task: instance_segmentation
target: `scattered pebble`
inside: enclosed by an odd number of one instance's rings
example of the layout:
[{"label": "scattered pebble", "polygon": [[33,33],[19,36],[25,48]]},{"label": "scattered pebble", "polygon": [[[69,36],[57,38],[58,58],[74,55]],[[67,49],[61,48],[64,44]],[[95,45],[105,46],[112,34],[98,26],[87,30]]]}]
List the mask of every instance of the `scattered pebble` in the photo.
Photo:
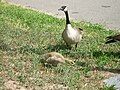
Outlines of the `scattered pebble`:
[{"label": "scattered pebble", "polygon": [[107,86],[111,86],[114,85],[114,87],[118,90],[120,90],[120,75],[116,75],[118,76],[111,77],[108,79],[104,80],[104,82]]}]

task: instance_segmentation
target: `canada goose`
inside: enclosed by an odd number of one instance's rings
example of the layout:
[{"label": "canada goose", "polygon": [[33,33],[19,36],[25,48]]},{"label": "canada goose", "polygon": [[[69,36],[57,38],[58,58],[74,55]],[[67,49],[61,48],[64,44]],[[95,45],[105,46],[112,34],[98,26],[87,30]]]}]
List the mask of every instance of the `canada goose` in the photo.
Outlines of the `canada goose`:
[{"label": "canada goose", "polygon": [[107,39],[108,39],[105,43],[105,44],[112,43],[119,41],[120,41],[120,34],[118,35],[108,36]]},{"label": "canada goose", "polygon": [[59,53],[55,52],[51,52],[43,54],[44,58],[45,57],[47,65],[48,64],[52,64],[50,65],[57,66],[59,64],[63,64],[67,63],[73,65],[74,63],[74,61],[72,60],[70,60],[66,58],[64,58],[64,56]]},{"label": "canada goose", "polygon": [[65,11],[64,12],[66,16],[66,26],[62,34],[63,40],[65,41],[66,45],[71,47],[72,44],[75,44],[75,47],[77,47],[77,45],[80,41],[82,38],[82,36],[83,32],[82,34],[83,29],[80,28],[76,29],[72,27],[69,19],[68,11],[66,6],[61,6],[61,8],[57,10]]}]

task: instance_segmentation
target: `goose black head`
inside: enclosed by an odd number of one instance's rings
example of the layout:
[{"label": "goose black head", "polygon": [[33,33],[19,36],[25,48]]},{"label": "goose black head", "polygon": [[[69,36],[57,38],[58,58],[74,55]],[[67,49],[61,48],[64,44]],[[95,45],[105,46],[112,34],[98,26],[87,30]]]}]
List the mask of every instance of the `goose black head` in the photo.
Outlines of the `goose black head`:
[{"label": "goose black head", "polygon": [[63,11],[65,11],[63,12],[67,11],[67,6],[61,6],[61,8],[57,10]]}]

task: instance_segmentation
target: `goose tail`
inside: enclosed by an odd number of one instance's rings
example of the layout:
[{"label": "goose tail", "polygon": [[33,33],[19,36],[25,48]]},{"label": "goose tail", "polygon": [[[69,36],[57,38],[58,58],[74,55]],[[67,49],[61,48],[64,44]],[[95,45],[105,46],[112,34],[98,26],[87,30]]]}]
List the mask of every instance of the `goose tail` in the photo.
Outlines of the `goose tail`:
[{"label": "goose tail", "polygon": [[110,41],[106,41],[105,44],[113,43],[117,41],[114,40],[108,40]]},{"label": "goose tail", "polygon": [[109,37],[105,37],[108,39],[113,39],[113,36],[107,36]]}]

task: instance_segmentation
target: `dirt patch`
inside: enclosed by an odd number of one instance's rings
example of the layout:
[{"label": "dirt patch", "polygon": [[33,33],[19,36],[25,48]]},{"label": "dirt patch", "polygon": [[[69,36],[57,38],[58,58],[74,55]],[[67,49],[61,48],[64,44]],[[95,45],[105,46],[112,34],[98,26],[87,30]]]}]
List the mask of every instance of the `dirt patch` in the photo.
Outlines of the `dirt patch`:
[{"label": "dirt patch", "polygon": [[[108,78],[119,74],[115,73],[104,71],[99,71],[95,70],[97,71],[92,71],[88,73],[92,76],[89,78],[92,82],[93,79],[95,79],[94,82],[95,86],[99,88],[104,85],[104,80]],[[97,79],[97,80],[96,81],[96,79]]]},{"label": "dirt patch", "polygon": [[6,84],[4,84],[7,90],[28,90],[24,87],[19,85],[19,83],[15,81],[10,80],[6,82],[4,83]]},{"label": "dirt patch", "polygon": [[55,84],[51,83],[47,83],[43,85],[45,86],[42,87],[42,90],[70,90],[69,87],[61,85],[62,84]]},{"label": "dirt patch", "polygon": [[21,86],[18,82],[10,80],[6,82],[5,81],[5,85],[4,83],[6,90],[70,90],[70,88],[66,86],[64,86],[60,84],[46,83],[39,87],[37,86],[36,85],[33,89],[32,87],[28,89],[23,86]]}]

